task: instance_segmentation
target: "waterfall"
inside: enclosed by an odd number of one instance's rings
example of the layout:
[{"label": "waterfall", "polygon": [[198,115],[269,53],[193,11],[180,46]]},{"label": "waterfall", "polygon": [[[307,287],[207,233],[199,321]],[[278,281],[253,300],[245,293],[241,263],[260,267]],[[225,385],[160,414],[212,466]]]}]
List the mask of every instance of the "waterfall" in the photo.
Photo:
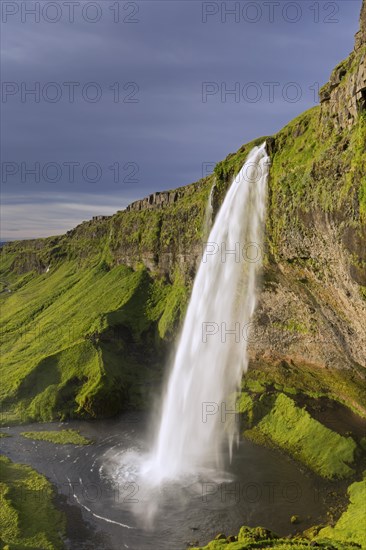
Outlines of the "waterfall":
[{"label": "waterfall", "polygon": [[251,151],[243,167],[230,186],[209,236],[195,280],[190,301],[163,400],[159,427],[151,454],[145,466],[145,471],[156,484],[166,479],[174,479],[185,474],[196,473],[205,468],[217,468],[222,466],[223,447],[226,441],[231,447],[235,434],[235,424],[232,419],[233,402],[229,403],[231,396],[235,395],[248,362],[246,349],[248,329],[256,304],[256,285],[262,261],[263,240],[267,181],[270,161],[264,144]]}]

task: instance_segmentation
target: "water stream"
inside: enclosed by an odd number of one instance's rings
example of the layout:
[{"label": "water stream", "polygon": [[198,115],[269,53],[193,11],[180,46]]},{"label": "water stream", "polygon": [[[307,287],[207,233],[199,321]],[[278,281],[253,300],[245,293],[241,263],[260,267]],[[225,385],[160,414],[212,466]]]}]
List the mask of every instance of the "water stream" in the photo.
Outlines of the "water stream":
[{"label": "water stream", "polygon": [[169,380],[162,402],[161,416],[154,446],[143,469],[150,479],[158,483],[165,479],[172,479],[207,468],[223,468],[225,452],[223,443],[227,441],[231,450],[235,434],[234,416],[231,412],[235,403],[228,401],[230,396],[238,388],[241,378],[247,367],[246,339],[248,327],[255,308],[257,281],[262,259],[262,246],[265,218],[266,190],[270,162],[265,143],[260,147],[254,147],[244,165],[230,186],[209,236],[197,274]]},{"label": "water stream", "polygon": [[[8,429],[12,437],[3,439],[3,452],[16,461],[30,464],[56,484],[58,494],[67,497],[65,508],[68,518],[68,549],[73,550],[158,549],[181,550],[191,542],[205,544],[220,530],[232,535],[244,524],[265,526],[285,535],[295,530],[288,518],[294,513],[304,518],[302,528],[319,522],[325,515],[328,484],[303,471],[300,466],[277,452],[263,448],[241,439],[234,455],[230,453],[237,432],[232,400],[247,366],[246,338],[256,303],[257,285],[261,264],[269,158],[264,144],[253,149],[229,189],[209,235],[193,287],[191,298],[162,401],[161,411],[153,433],[153,444],[149,448],[146,417],[140,413],[125,415],[121,419],[93,422],[74,422],[69,424],[94,440],[94,446],[63,446],[21,438],[20,432],[32,429],[55,429],[54,425],[19,426]],[[84,519],[91,531],[85,531]],[[226,459],[232,457],[230,468]]]}]

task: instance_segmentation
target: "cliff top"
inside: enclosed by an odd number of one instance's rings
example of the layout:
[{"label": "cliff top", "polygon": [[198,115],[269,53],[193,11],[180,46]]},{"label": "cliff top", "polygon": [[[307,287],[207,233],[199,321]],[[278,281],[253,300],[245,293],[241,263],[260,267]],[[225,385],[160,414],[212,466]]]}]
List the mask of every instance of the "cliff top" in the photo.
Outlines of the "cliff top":
[{"label": "cliff top", "polygon": [[355,39],[355,50],[357,50],[361,47],[366,44],[366,0],[363,0],[361,9],[360,20],[360,29],[356,34]]}]

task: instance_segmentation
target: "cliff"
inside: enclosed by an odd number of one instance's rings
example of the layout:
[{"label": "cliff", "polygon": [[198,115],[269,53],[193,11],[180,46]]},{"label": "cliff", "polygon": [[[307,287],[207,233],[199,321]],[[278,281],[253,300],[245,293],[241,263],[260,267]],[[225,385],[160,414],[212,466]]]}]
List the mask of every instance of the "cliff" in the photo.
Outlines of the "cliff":
[{"label": "cliff", "polygon": [[329,82],[320,90],[320,99],[322,106],[322,122],[324,126],[331,125],[336,131],[345,129],[355,124],[360,112],[365,111],[366,103],[366,20],[366,12],[365,3],[363,3],[360,21],[360,31],[356,34],[354,50],[348,58],[337,66],[332,73]]},{"label": "cliff", "polygon": [[2,336],[3,352],[1,373],[5,381],[0,396],[7,420],[23,418],[47,419],[72,416],[106,416],[126,408],[143,406],[159,382],[169,348],[182,319],[207,232],[207,205],[210,194],[214,218],[234,175],[240,168],[252,147],[266,140],[272,163],[270,176],[262,290],[249,344],[252,368],[282,367],[287,365],[292,369],[310,369],[324,386],[324,392],[333,391],[339,400],[365,414],[366,404],[359,390],[365,382],[366,350],[366,86],[365,81],[366,29],[364,0],[354,52],[335,69],[320,95],[321,104],[300,116],[274,136],[258,139],[245,145],[217,165],[213,174],[195,183],[175,190],[152,194],[110,217],[97,217],[81,224],[65,235],[6,244],[1,251],[1,274]]}]

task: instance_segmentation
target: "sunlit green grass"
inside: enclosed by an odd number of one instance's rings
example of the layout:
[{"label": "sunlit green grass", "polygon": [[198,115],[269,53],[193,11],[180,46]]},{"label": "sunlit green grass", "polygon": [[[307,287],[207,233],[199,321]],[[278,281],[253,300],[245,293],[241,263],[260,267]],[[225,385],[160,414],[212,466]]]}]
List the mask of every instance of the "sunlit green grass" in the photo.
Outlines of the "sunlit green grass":
[{"label": "sunlit green grass", "polygon": [[362,548],[366,548],[366,477],[361,481],[353,483],[348,489],[350,503],[347,509],[338,520],[334,527],[329,526],[323,529],[319,532],[318,539],[327,539],[353,542],[362,546]]},{"label": "sunlit green grass", "polygon": [[242,389],[246,392],[261,394],[272,385],[279,391],[289,394],[304,394],[313,398],[325,397],[343,404],[361,416],[366,416],[366,397],[361,380],[357,373],[350,370],[324,369],[305,364],[295,365],[285,362],[280,362],[275,365],[263,363],[259,366],[251,367],[242,380]]},{"label": "sunlit green grass", "polygon": [[65,530],[65,519],[62,513],[57,510],[53,503],[53,490],[50,483],[42,476],[28,466],[13,463],[7,458],[0,456],[0,548],[11,550],[60,550],[64,548],[63,537]]},{"label": "sunlit green grass", "polygon": [[70,429],[55,431],[43,431],[23,432],[20,434],[24,437],[34,440],[39,440],[46,441],[57,444],[65,444],[84,445],[88,445],[92,443],[91,440],[83,436],[78,432],[74,430]]},{"label": "sunlit green grass", "polygon": [[0,395],[5,413],[3,421],[36,419],[49,420],[82,414],[102,416],[115,413],[127,406],[131,398],[137,398],[138,386],[153,379],[155,373],[130,354],[131,341],[142,348],[150,346],[150,355],[159,342],[170,334],[185,305],[184,295],[185,287],[178,281],[172,285],[151,278],[143,267],[135,271],[122,265],[109,270],[100,265],[78,270],[74,262],[65,262],[49,273],[33,277],[13,294],[2,296],[2,358],[0,372],[3,381]]},{"label": "sunlit green grass", "polygon": [[303,536],[299,535],[286,538],[277,537],[274,533],[260,527],[254,528],[243,526],[233,542],[222,534],[217,535],[217,538],[204,547],[197,547],[192,550],[251,550],[256,548],[262,550],[266,549],[287,550],[303,550],[308,549],[314,546],[328,550],[355,550],[355,546],[351,542],[339,541],[334,540],[330,541],[325,539],[321,540],[311,541]]},{"label": "sunlit green grass", "polygon": [[247,437],[262,443],[266,441],[270,442],[284,450],[318,474],[326,478],[341,478],[350,476],[354,471],[350,465],[354,462],[354,455],[357,445],[351,437],[344,437],[326,427],[310,416],[308,412],[301,408],[297,407],[294,401],[284,394],[278,394],[273,407],[260,421],[256,426],[246,432]]}]

